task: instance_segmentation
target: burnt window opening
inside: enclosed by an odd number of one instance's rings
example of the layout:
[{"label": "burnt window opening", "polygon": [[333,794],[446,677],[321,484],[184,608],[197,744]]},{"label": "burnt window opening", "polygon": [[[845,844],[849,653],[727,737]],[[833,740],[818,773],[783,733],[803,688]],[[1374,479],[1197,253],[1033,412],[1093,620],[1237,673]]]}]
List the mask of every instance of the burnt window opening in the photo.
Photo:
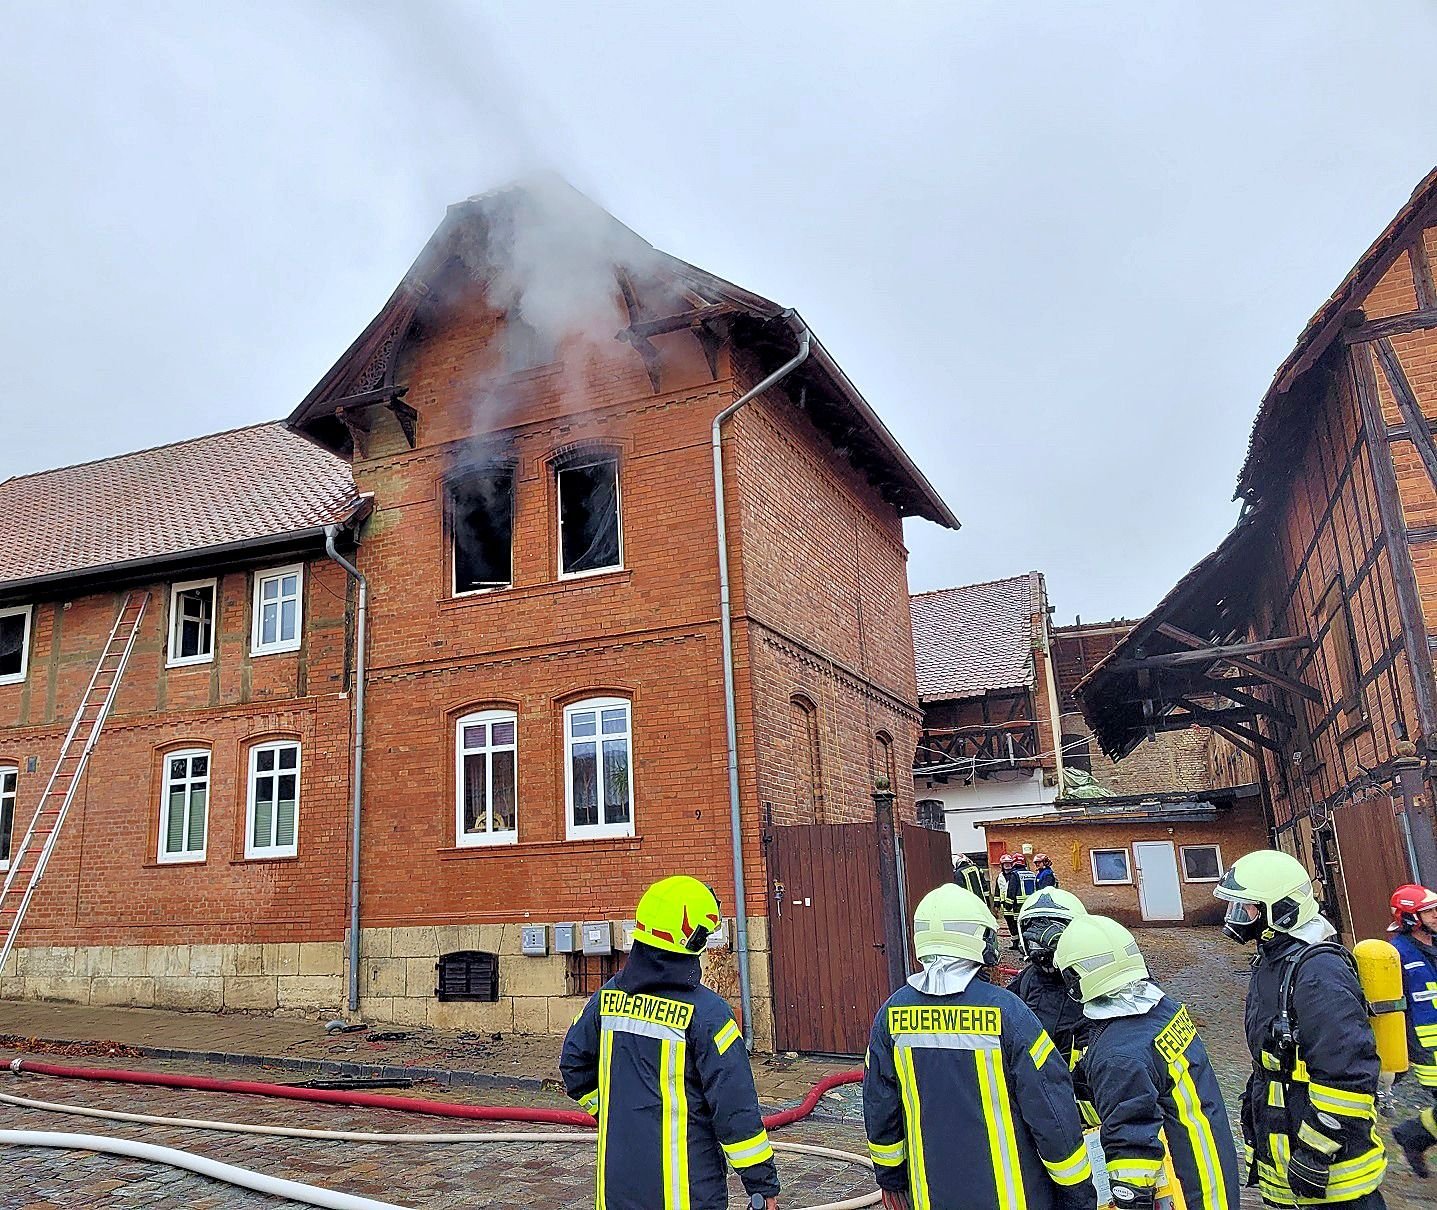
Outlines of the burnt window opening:
[{"label": "burnt window opening", "polygon": [[450,520],[453,548],[454,594],[508,587],[512,584],[512,554],[514,499],[514,469],[509,466],[493,466],[467,473],[450,481],[448,487]]},{"label": "burnt window opening", "polygon": [[1090,737],[1076,733],[1065,733],[1061,736],[1062,760],[1063,764],[1092,774],[1092,761]]},{"label": "burnt window opening", "polygon": [[438,977],[436,996],[441,1001],[465,1001],[496,1002],[499,998],[499,963],[497,954],[478,951],[458,951],[441,956],[437,965]]},{"label": "burnt window opening", "polygon": [[1316,616],[1319,632],[1325,627],[1335,661],[1341,709],[1349,726],[1367,719],[1367,714],[1362,699],[1361,681],[1358,671],[1357,644],[1349,603],[1346,596],[1342,578],[1338,575],[1329,585],[1318,607]]},{"label": "burnt window opening", "polygon": [[586,955],[582,953],[570,953],[565,955],[566,979],[566,994],[573,996],[589,996],[600,990],[606,982],[617,974],[622,964],[623,955],[619,953],[600,955]]},{"label": "burnt window opening", "polygon": [[613,457],[560,468],[557,472],[560,533],[560,568],[562,574],[572,575],[622,566],[618,462]]},{"label": "burnt window opening", "polygon": [[929,799],[917,801],[916,805],[917,821],[920,827],[931,830],[940,831],[946,831],[946,818],[943,800]]},{"label": "burnt window opening", "polygon": [[530,323],[519,311],[515,310],[508,315],[504,327],[504,364],[507,372],[515,373],[548,365],[557,360],[556,343],[552,335]]}]

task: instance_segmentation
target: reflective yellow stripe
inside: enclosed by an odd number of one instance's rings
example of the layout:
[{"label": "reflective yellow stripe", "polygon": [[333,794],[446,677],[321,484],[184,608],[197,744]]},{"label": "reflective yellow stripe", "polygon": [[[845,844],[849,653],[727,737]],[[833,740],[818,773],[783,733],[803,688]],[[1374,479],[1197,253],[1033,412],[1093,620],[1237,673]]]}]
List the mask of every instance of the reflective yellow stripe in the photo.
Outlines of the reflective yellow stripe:
[{"label": "reflective yellow stripe", "polygon": [[1437,1064],[1428,1065],[1414,1063],[1411,1068],[1418,1083],[1425,1087],[1437,1087]]},{"label": "reflective yellow stripe", "polygon": [[1340,1143],[1321,1133],[1306,1122],[1302,1122],[1299,1127],[1297,1134],[1298,1141],[1326,1156],[1330,1157],[1340,1150]]},{"label": "reflective yellow stripe", "polygon": [[1309,1100],[1314,1109],[1351,1117],[1375,1118],[1375,1100],[1371,1094],[1356,1092],[1312,1082],[1309,1086]]},{"label": "reflective yellow stripe", "polygon": [[686,1058],[686,1042],[665,1039],[660,1042],[660,1079],[663,1125],[663,1179],[665,1195],[664,1210],[690,1210],[687,1139],[687,1122],[688,1110],[685,1086]]},{"label": "reflective yellow stripe", "polygon": [[1045,1031],[1040,1031],[1038,1038],[1029,1050],[1035,1068],[1040,1069],[1045,1061],[1055,1051],[1055,1046]]},{"label": "reflective yellow stripe", "polygon": [[612,1031],[602,1029],[600,1041],[599,1080],[598,1094],[600,1111],[598,1121],[596,1210],[607,1210],[605,1175],[607,1133],[609,1122],[610,1090],[613,1038]]},{"label": "reflective yellow stripe", "polygon": [[982,1090],[982,1103],[989,1135],[990,1150],[997,1193],[998,1210],[1026,1210],[1026,1198],[1015,1138],[1007,1085],[1001,1062],[1001,1051],[993,1049],[974,1052]]},{"label": "reflective yellow stripe", "polygon": [[742,1035],[735,1021],[729,1020],[716,1034],[714,1040],[717,1051],[722,1056]]},{"label": "reflective yellow stripe", "polygon": [[1172,1091],[1179,1119],[1186,1131],[1200,1179],[1203,1210],[1229,1210],[1228,1191],[1222,1174],[1221,1161],[1211,1125],[1202,1107],[1201,1100],[1191,1075],[1189,1061],[1185,1054],[1168,1064],[1174,1082]]},{"label": "reflective yellow stripe", "polygon": [[1091,1178],[1092,1172],[1086,1143],[1082,1143],[1066,1160],[1051,1162],[1042,1156],[1043,1162],[1051,1178],[1054,1182],[1064,1186],[1071,1186]]},{"label": "reflective yellow stripe", "polygon": [[1082,1125],[1089,1127],[1097,1127],[1101,1125],[1101,1120],[1092,1102],[1078,1098],[1077,1103]]},{"label": "reflective yellow stripe", "polygon": [[880,1144],[869,1140],[868,1145],[870,1156],[876,1165],[884,1167],[898,1167],[904,1163],[906,1156],[906,1144],[903,1139],[891,1144]]},{"label": "reflective yellow stripe", "polygon": [[1267,1102],[1268,1106],[1281,1108],[1285,1107],[1285,1086],[1281,1083],[1275,1081],[1269,1084]]},{"label": "reflective yellow stripe", "polygon": [[1136,1188],[1156,1187],[1162,1168],[1162,1159],[1126,1158],[1107,1160],[1107,1168],[1110,1180],[1120,1182]]},{"label": "reflective yellow stripe", "polygon": [[599,1103],[599,1094],[597,1089],[585,1094],[579,1098],[579,1103],[586,1113],[596,1116]]},{"label": "reflective yellow stripe", "polygon": [[931,1210],[931,1200],[927,1186],[918,1090],[913,1065],[913,1048],[895,1048],[894,1057],[903,1100],[907,1137],[911,1144],[909,1182],[914,1210]]},{"label": "reflective yellow stripe", "polygon": [[755,1136],[737,1143],[721,1143],[722,1148],[731,1165],[737,1170],[747,1168],[772,1158],[774,1153],[766,1131],[761,1129]]}]

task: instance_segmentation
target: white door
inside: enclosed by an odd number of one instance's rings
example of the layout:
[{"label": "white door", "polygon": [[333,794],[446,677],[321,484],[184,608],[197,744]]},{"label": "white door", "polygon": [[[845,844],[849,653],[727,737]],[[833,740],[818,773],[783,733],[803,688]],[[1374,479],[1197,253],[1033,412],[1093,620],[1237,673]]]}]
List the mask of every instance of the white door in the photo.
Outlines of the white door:
[{"label": "white door", "polygon": [[1133,843],[1139,898],[1143,919],[1157,921],[1180,921],[1184,917],[1174,844],[1170,841],[1139,841]]}]

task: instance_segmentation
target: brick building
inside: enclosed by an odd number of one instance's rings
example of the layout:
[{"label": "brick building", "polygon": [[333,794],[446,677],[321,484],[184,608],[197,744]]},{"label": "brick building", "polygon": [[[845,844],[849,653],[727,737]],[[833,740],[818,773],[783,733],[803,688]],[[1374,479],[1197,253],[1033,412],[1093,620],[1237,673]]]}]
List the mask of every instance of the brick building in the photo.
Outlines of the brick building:
[{"label": "brick building", "polygon": [[1087,678],[1080,691],[1085,712],[1109,757],[1121,760],[1155,733],[1206,724],[1224,738],[1210,763],[1225,782],[1258,773],[1271,839],[1306,863],[1322,886],[1327,908],[1349,939],[1381,931],[1391,887],[1412,878],[1437,883],[1437,848],[1432,819],[1432,757],[1437,739],[1437,692],[1431,663],[1437,617],[1437,452],[1431,433],[1437,410],[1437,291],[1431,268],[1437,249],[1437,173],[1429,174],[1308,323],[1262,399],[1237,489],[1243,515],[1220,547],[1194,567]]},{"label": "brick building", "polygon": [[[720,989],[752,1003],[749,1024],[760,1046],[772,1036],[762,823],[871,819],[873,781],[884,774],[900,787],[898,813],[912,819],[913,803],[894,770],[915,748],[920,723],[908,620],[903,517],[957,521],[798,315],[658,251],[568,189],[541,182],[454,205],[390,300],[286,421],[0,485],[0,775],[9,834],[23,833],[124,589],[148,588],[151,602],[134,659],[0,992],[93,1002],[334,1011],[344,1006],[347,980],[367,1020],[558,1031],[618,957],[561,953],[548,926],[543,955],[523,956],[523,927],[587,921],[617,945],[641,887],[664,873],[686,869],[713,883],[730,918],[737,902],[729,769],[735,769],[748,919],[709,960]],[[364,700],[357,909],[349,885],[357,698]],[[714,435],[720,437],[729,593],[721,594]],[[358,581],[337,560],[351,560],[368,586],[363,646]],[[725,681],[732,674],[733,744],[727,738]],[[720,416],[753,388],[764,388],[731,417]]]}]

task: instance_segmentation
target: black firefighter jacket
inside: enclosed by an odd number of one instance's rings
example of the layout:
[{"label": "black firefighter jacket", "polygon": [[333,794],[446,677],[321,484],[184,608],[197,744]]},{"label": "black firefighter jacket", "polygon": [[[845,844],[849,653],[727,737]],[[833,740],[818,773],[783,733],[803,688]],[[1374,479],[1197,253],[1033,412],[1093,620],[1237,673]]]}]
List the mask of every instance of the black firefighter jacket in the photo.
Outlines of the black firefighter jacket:
[{"label": "black firefighter jacket", "polygon": [[1111,1183],[1143,1192],[1156,1189],[1162,1175],[1165,1141],[1186,1206],[1195,1210],[1239,1210],[1240,1187],[1236,1149],[1220,1089],[1204,1046],[1186,1008],[1165,996],[1145,1014],[1095,1021],[1079,1068],[1101,1125],[1101,1141]]},{"label": "black firefighter jacket", "polygon": [[1030,962],[1008,985],[1009,989],[1027,1004],[1054,1042],[1060,1054],[1071,1068],[1077,1060],[1077,1052],[1081,1047],[1081,1037],[1091,1024],[1084,1015],[1082,1006],[1069,995],[1062,977],[1057,971],[1048,971]]},{"label": "black firefighter jacket", "polygon": [[932,997],[905,984],[879,1010],[870,1037],[863,1088],[865,1125],[877,1182],[883,1190],[908,1191],[913,1210],[1046,1210],[1050,1207],[1091,1210],[1097,1202],[1068,1066],[1032,1012],[1012,993],[975,978],[962,993]]},{"label": "black firefighter jacket", "polygon": [[1283,974],[1308,944],[1282,934],[1259,945],[1249,985],[1244,1032],[1255,1064],[1243,1098],[1243,1133],[1265,1202],[1279,1206],[1307,1204],[1293,1194],[1286,1179],[1290,1157],[1300,1149],[1306,1162],[1328,1167],[1327,1202],[1350,1201],[1377,1190],[1386,1171],[1385,1151],[1375,1129],[1379,1063],[1363,994],[1354,971],[1341,954],[1326,949],[1302,962],[1292,988],[1291,1014],[1297,1037],[1296,1055],[1286,1061],[1276,1046],[1273,1028],[1279,1015]]},{"label": "black firefighter jacket", "polygon": [[568,1093],[599,1120],[596,1210],[724,1210],[727,1205],[727,1164],[735,1167],[749,1193],[776,1196],[779,1186],[772,1149],[761,1119],[753,1078],[741,1033],[725,1000],[700,984],[699,958],[664,954],[636,944],[620,973],[591,998],[565,1037],[559,1066]]}]

